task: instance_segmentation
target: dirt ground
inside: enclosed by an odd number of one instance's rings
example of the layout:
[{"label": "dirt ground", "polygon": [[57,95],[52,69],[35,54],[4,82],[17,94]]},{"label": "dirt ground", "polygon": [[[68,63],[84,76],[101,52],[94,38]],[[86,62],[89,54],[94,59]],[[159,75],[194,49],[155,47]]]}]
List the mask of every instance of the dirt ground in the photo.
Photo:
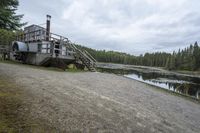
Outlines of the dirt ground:
[{"label": "dirt ground", "polygon": [[[76,73],[52,71],[39,69],[27,66],[10,64],[0,63],[0,114],[0,131],[11,129],[15,131],[18,127],[21,132],[31,131],[36,132],[40,131],[45,132],[107,132],[111,133],[122,132],[132,133],[130,132],[161,133],[200,133],[200,103],[162,91],[146,84],[119,76],[111,74],[106,74],[95,72],[80,72]],[[16,121],[21,125],[16,128],[12,127]],[[15,102],[16,104],[12,106]]]}]

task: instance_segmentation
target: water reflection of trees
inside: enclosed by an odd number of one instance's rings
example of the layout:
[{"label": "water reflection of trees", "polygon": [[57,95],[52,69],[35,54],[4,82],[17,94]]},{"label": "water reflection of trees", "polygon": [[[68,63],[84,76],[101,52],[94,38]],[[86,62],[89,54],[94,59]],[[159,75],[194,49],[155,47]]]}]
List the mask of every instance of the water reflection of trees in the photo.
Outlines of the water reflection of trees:
[{"label": "water reflection of trees", "polygon": [[145,80],[156,79],[160,77],[160,75],[156,73],[138,73],[142,75],[142,79]]},{"label": "water reflection of trees", "polygon": [[174,91],[174,92],[186,95],[192,96],[198,98],[200,97],[200,85],[191,84],[187,83],[182,84],[178,83],[173,83],[158,81],[151,81],[154,83],[162,84],[164,83],[167,87],[168,85],[168,89]]},{"label": "water reflection of trees", "polygon": [[181,94],[192,96],[198,98],[200,97],[200,85],[191,83],[172,83],[160,80],[161,81],[157,80],[150,80],[153,79],[163,78],[170,79],[179,80],[183,80],[196,83],[195,82],[199,83],[199,79],[195,78],[193,79],[192,77],[188,77],[182,78],[175,76],[164,75],[156,73],[140,73],[142,72],[136,74],[140,74],[140,76],[141,76],[143,80],[149,80],[154,83],[159,84],[165,84],[168,89]]},{"label": "water reflection of trees", "polygon": [[[161,73],[157,73],[153,72],[146,73],[139,71],[135,70],[131,70],[115,69],[106,68],[102,68],[98,70],[101,72],[105,72],[119,74],[124,75],[131,74],[135,74],[140,78],[145,81],[146,80],[150,81],[157,84],[164,84],[169,87],[168,88],[168,89],[173,91],[179,93],[192,96],[197,98],[200,97],[200,87],[199,82],[200,84],[200,78],[192,77],[183,76],[177,75],[169,75]],[[190,85],[190,83],[182,83],[184,84],[178,83],[172,83],[160,80],[150,80],[153,79],[158,79],[160,78],[164,78],[174,80],[182,80],[192,82]],[[198,83],[196,84],[192,84],[193,83]]]},{"label": "water reflection of trees", "polygon": [[176,89],[178,91],[182,93],[183,94],[184,94],[196,97],[198,98],[198,94],[199,96],[198,92],[200,91],[200,86],[199,85],[191,84],[181,84],[183,85],[179,85]]}]

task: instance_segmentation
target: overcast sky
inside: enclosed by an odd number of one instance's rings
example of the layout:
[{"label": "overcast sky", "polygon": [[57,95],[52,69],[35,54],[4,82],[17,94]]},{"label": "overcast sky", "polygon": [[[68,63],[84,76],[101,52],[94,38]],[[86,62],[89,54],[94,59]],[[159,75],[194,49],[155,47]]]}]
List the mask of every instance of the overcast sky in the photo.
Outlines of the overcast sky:
[{"label": "overcast sky", "polygon": [[72,41],[92,48],[99,49],[112,50],[130,53],[136,55],[142,54],[145,52],[163,51],[170,52],[179,48],[183,48],[196,41],[200,41],[200,0],[19,0],[20,4],[18,13],[25,14],[23,20],[31,24],[38,24],[45,23],[46,19],[46,14],[50,14],[52,17],[52,22],[51,31],[69,38]]}]

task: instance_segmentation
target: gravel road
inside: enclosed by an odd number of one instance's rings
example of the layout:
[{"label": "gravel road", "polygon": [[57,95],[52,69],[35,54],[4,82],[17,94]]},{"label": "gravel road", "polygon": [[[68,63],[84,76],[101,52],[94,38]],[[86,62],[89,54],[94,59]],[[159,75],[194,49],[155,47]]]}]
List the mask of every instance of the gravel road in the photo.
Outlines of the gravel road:
[{"label": "gravel road", "polygon": [[53,126],[59,132],[114,132],[112,133],[121,132],[119,133],[125,132],[129,133],[133,132],[160,133],[200,133],[200,104],[184,98],[162,91],[143,83],[112,74],[106,74],[95,72],[83,72],[75,73],[51,71],[34,68],[27,66],[10,64],[0,63],[0,75],[3,76],[8,77],[15,83],[21,85],[29,97],[23,101],[30,104],[30,114],[32,118],[46,120],[47,124]]}]

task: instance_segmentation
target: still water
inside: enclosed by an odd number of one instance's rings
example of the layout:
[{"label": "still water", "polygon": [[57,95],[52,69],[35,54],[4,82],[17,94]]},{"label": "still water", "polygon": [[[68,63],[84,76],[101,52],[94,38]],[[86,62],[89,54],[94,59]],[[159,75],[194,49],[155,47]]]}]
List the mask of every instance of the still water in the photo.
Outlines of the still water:
[{"label": "still water", "polygon": [[200,78],[184,76],[176,75],[169,75],[161,73],[155,73],[153,72],[145,73],[134,70],[127,70],[115,69],[105,68],[101,68],[100,71],[102,72],[106,72],[118,74],[123,75],[128,78],[129,78],[152,85],[165,89],[186,95],[199,99],[200,99]]}]

